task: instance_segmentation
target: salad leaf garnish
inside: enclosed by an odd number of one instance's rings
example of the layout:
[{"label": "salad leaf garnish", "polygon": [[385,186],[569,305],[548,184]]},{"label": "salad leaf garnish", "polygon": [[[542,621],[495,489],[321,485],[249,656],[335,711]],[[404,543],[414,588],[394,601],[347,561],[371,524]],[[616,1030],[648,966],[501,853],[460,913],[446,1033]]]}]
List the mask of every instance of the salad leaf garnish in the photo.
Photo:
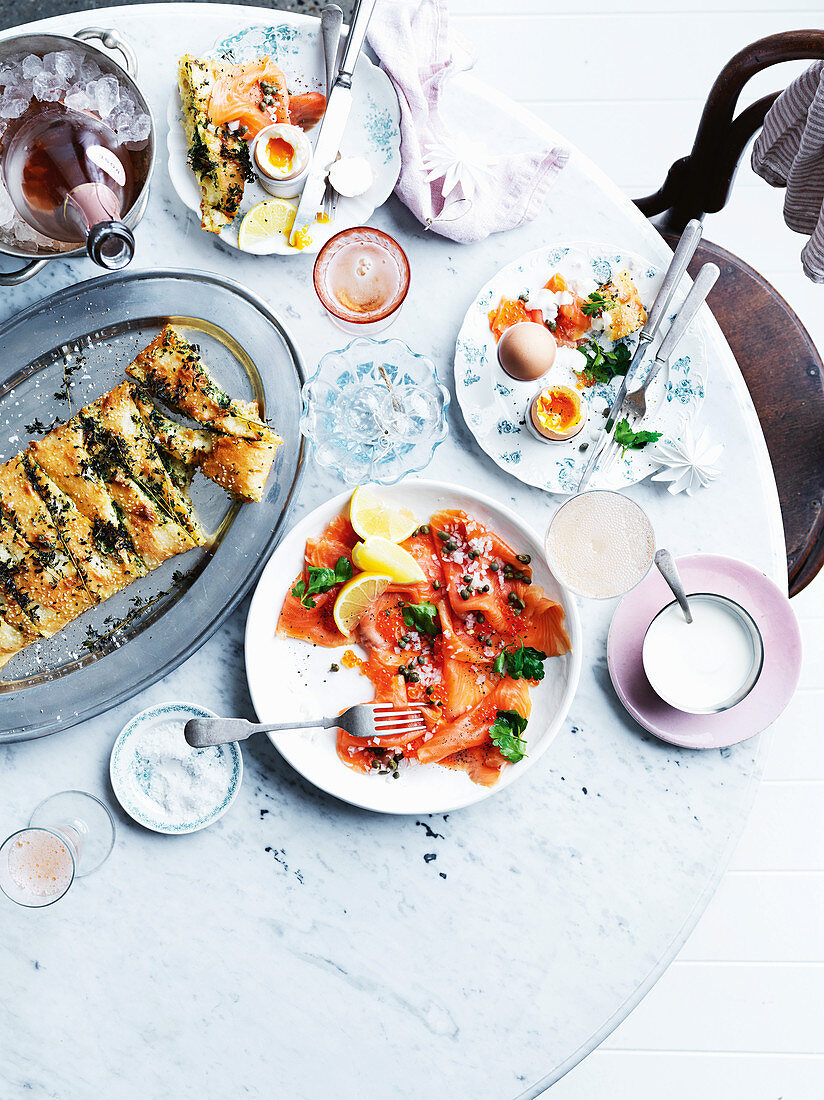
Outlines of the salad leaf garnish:
[{"label": "salad leaf garnish", "polygon": [[512,651],[503,650],[496,659],[493,666],[495,672],[502,676],[507,675],[513,679],[521,678],[538,681],[544,678],[543,662],[547,659],[547,654],[529,646],[522,646]]},{"label": "salad leaf garnish", "polygon": [[496,719],[490,728],[490,735],[492,742],[499,750],[502,756],[512,763],[516,763],[525,757],[526,742],[521,736],[527,726],[527,719],[515,711],[505,711],[497,710]]},{"label": "salad leaf garnish", "polygon": [[440,633],[441,629],[436,607],[430,602],[424,601],[417,604],[403,604],[402,612],[405,625],[407,629],[431,636],[435,636]]},{"label": "salad leaf garnish", "polygon": [[612,298],[604,297],[601,291],[595,291],[589,295],[587,301],[582,304],[581,309],[584,314],[591,317],[598,316],[605,309],[609,310],[613,303]]},{"label": "salad leaf garnish", "polygon": [[350,580],[353,575],[353,569],[351,561],[344,556],[340,556],[337,561],[334,569],[323,567],[308,566],[308,584],[302,579],[295,584],[291,591],[292,596],[299,598],[303,606],[309,609],[315,608],[316,604],[312,597],[330,590],[336,585]]},{"label": "salad leaf garnish", "polygon": [[635,433],[630,427],[628,420],[624,418],[616,424],[614,440],[622,447],[622,458],[627,449],[641,449],[649,443],[654,442],[661,438],[662,432],[640,431]]},{"label": "salad leaf garnish", "polygon": [[584,355],[587,365],[582,371],[575,371],[577,377],[587,384],[599,383],[608,384],[614,377],[626,375],[631,361],[631,356],[627,345],[619,343],[610,351],[606,351],[595,340],[590,340],[579,346],[578,350]]}]

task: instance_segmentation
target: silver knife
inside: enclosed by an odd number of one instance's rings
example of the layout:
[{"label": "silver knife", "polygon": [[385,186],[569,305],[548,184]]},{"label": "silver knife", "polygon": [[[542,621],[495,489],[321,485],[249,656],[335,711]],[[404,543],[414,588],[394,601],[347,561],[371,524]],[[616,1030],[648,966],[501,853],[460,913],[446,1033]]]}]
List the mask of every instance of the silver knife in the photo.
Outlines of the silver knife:
[{"label": "silver knife", "polygon": [[640,366],[649,345],[654,338],[675,291],[683,276],[699,244],[702,234],[701,222],[693,218],[685,228],[639,337],[639,341],[627,371],[611,405],[599,437],[595,444],[578,486],[578,492],[583,491],[595,470],[602,452],[609,439],[623,404],[636,367]]},{"label": "silver knife", "polygon": [[288,242],[292,245],[297,234],[314,222],[320,209],[329,168],[337,156],[352,104],[352,79],[357,60],[364,43],[368,24],[378,0],[359,0],[352,20],[338,73],[333,85],[320,126],[311,169],[305,184]]}]

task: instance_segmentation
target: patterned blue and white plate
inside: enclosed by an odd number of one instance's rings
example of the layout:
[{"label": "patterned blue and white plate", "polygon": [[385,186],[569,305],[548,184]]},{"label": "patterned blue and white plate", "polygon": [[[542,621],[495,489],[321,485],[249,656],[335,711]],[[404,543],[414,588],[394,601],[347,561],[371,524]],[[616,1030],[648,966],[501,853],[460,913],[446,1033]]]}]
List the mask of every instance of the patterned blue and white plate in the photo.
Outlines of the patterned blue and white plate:
[{"label": "patterned blue and white plate", "polygon": [[[466,314],[457,342],[454,367],[457,396],[466,421],[481,447],[500,467],[521,480],[550,492],[568,495],[575,493],[593,442],[603,422],[603,415],[621,379],[581,391],[589,411],[586,429],[572,440],[549,444],[537,440],[525,426],[524,418],[530,400],[536,390],[550,384],[576,385],[574,370],[581,370],[587,363],[577,350],[559,348],[553,368],[538,383],[515,382],[498,366],[495,337],[490,330],[488,313],[504,297],[516,297],[524,291],[540,289],[555,271],[570,281],[600,285],[624,267],[630,272],[648,311],[664,274],[656,265],[635,254],[608,245],[586,242],[542,247],[505,266],[480,292]],[[694,324],[682,339],[672,360],[651,386],[648,396],[644,429],[662,432],[665,439],[678,440],[684,420],[691,423],[700,408],[705,392],[707,365],[705,344]],[[627,452],[602,471],[603,461],[592,481],[591,488],[620,489],[643,480],[657,469],[651,448]],[[650,363],[669,324],[665,321],[644,362]],[[671,317],[688,291],[686,285],[678,290],[670,311]],[[634,351],[636,336],[626,339]]]},{"label": "patterned blue and white plate", "polygon": [[[365,54],[360,54],[353,82],[353,104],[341,146],[342,156],[361,156],[367,159],[375,173],[375,181],[366,193],[355,198],[340,197],[334,223],[312,228],[312,244],[303,250],[303,254],[315,254],[333,233],[352,226],[366,224],[376,208],[382,205],[393,191],[401,166],[400,150],[399,107],[395,90],[388,76],[373,64]],[[325,74],[319,19],[285,12],[278,12],[278,24],[249,26],[218,42],[204,55],[215,58],[226,57],[241,62],[269,54],[285,73],[290,92],[325,91]],[[185,205],[200,216],[200,189],[187,160],[187,143],[183,125],[179,91],[174,87],[167,109],[168,134],[167,139],[169,173],[176,192]],[[239,226],[244,214],[256,204],[272,197],[255,181],[247,183],[238,217],[219,234],[223,241],[237,248]],[[280,254],[302,254],[284,242],[273,242],[273,252]],[[308,135],[313,141],[320,129],[317,125]]]}]

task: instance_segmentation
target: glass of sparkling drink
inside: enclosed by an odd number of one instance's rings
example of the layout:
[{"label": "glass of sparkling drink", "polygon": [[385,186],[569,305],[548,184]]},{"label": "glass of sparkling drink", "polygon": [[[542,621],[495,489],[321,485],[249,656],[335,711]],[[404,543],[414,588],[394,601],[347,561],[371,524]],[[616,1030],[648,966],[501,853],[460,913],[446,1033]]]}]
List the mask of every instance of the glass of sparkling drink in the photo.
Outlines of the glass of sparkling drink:
[{"label": "glass of sparkling drink", "polygon": [[75,879],[93,872],[108,858],[115,841],[115,828],[112,816],[105,804],[93,795],[80,791],[64,791],[49,797],[35,809],[28,826],[10,835],[0,847],[0,889],[14,902],[27,907],[43,907],[54,903],[65,895]]},{"label": "glass of sparkling drink", "polygon": [[320,249],[314,266],[313,279],[317,295],[333,322],[345,332],[363,334],[376,332],[386,328],[396,319],[407,295],[410,283],[410,267],[404,251],[393,238],[379,230],[368,227],[355,227],[338,232]]},{"label": "glass of sparkling drink", "polygon": [[578,595],[590,598],[602,599],[622,596],[642,580],[653,563],[655,544],[653,528],[646,514],[638,504],[618,492],[595,490],[572,497],[560,507],[551,521],[546,539],[547,562],[560,583]]}]

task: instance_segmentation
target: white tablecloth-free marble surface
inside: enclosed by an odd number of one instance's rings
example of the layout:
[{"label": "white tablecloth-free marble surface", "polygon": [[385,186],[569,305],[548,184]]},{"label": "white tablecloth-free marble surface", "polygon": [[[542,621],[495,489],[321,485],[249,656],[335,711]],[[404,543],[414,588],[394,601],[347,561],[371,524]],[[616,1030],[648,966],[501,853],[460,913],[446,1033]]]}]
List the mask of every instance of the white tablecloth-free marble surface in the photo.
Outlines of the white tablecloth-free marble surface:
[{"label": "white tablecloth-free marble surface", "polygon": [[[170,838],[149,834],[118,814],[119,840],[109,863],[52,908],[30,912],[5,903],[0,914],[0,1094],[63,1097],[204,1096],[501,1098],[535,1096],[604,1037],[622,1019],[672,958],[709,898],[745,819],[758,779],[763,738],[718,753],[677,751],[648,737],[625,716],[612,691],[604,658],[611,604],[585,604],[585,672],[566,727],[545,757],[518,784],[475,808],[437,818],[380,818],[332,801],[295,776],[265,739],[246,744],[244,788],[230,814],[200,835]],[[455,335],[472,293],[511,257],[545,242],[587,238],[609,240],[665,261],[664,244],[607,179],[576,153],[535,224],[467,248],[424,233],[393,199],[372,221],[402,239],[414,270],[410,301],[391,334],[434,357],[448,378]],[[783,584],[785,565],[777,497],[758,424],[731,355],[714,324],[709,321],[710,383],[704,418],[727,444],[723,479],[692,501],[669,497],[659,486],[640,486],[631,492],[653,517],[659,543],[681,552],[712,551],[745,557]],[[221,713],[252,716],[242,665],[243,607],[200,652],[154,687],[106,715],[49,739],[0,747],[0,832],[19,827],[39,800],[57,789],[80,786],[113,801],[106,774],[112,741],[136,710],[163,699],[193,699]],[[222,272],[251,286],[286,317],[311,367],[323,352],[346,342],[324,317],[311,292],[311,259],[260,261],[229,251],[204,234],[174,196],[161,154],[148,212],[138,231],[138,266],[188,266]],[[40,25],[69,32],[91,23],[118,27],[138,49],[141,85],[162,120],[178,52],[205,48],[221,33],[272,14],[248,8],[159,5],[65,16]],[[453,405],[451,438],[439,450],[426,475],[481,487],[543,529],[557,502],[495,470],[477,448]],[[94,271],[82,262],[53,262],[35,281],[3,295],[0,317]],[[309,463],[298,516],[342,486]]]}]

